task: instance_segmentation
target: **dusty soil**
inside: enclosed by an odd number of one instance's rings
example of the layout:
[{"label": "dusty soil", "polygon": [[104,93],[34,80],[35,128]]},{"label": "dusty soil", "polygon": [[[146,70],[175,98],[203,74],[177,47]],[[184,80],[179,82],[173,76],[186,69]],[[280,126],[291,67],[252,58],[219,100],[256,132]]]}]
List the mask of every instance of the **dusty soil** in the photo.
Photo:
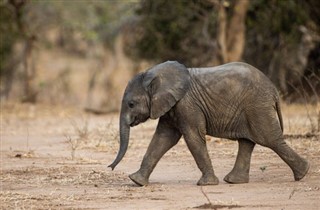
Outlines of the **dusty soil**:
[{"label": "dusty soil", "polygon": [[113,172],[106,166],[114,160],[118,147],[118,114],[99,116],[90,115],[76,109],[62,107],[7,104],[1,104],[1,167],[0,178],[1,182],[0,203],[1,209],[182,209],[320,209],[320,143],[319,134],[313,135],[309,133],[316,122],[315,107],[307,107],[309,116],[304,106],[283,106],[285,129],[288,143],[300,154],[310,161],[311,167],[307,176],[301,181],[295,182],[291,171],[285,163],[274,153],[269,149],[259,146],[255,148],[253,155],[250,174],[250,184],[232,185],[224,182],[223,177],[232,169],[237,150],[237,142],[208,137],[208,147],[215,171],[220,180],[220,185],[201,187],[195,185],[201,174],[183,140],[163,157],[150,178],[150,185],[145,187],[138,187],[127,178],[129,174],[135,172],[138,168],[154,131],[157,121],[149,121],[132,129],[129,149],[123,160]]}]

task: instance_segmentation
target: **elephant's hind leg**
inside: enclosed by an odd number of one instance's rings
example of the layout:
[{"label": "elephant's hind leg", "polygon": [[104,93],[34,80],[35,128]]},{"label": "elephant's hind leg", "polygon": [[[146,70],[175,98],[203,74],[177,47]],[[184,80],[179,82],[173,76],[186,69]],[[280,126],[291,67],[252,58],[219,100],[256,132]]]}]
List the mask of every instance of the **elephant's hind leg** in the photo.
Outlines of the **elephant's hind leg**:
[{"label": "elephant's hind leg", "polygon": [[271,110],[265,109],[267,110],[260,109],[260,112],[254,115],[254,112],[247,115],[251,117],[248,118],[249,132],[252,140],[256,143],[269,148],[276,152],[285,163],[287,163],[293,172],[294,178],[297,181],[303,178],[307,173],[309,169],[309,163],[292,149],[288,146],[283,137],[283,133],[278,119],[278,116],[272,108]]},{"label": "elephant's hind leg", "polygon": [[238,141],[239,147],[237,156],[236,161],[233,168],[231,172],[225,176],[224,181],[234,184],[247,183],[249,182],[249,174],[251,157],[253,149],[254,149],[255,143],[249,140],[245,139],[239,139]]},{"label": "elephant's hind leg", "polygon": [[293,149],[288,146],[284,140],[283,133],[279,123],[277,115],[272,115],[268,112],[265,114],[262,113],[260,116],[263,116],[263,118],[256,117],[256,121],[252,120],[251,122],[257,122],[252,124],[251,128],[252,134],[252,138],[256,143],[267,147],[271,149],[278,154],[283,161],[288,164],[288,165],[292,170],[294,175],[294,179],[297,181],[301,179],[305,176],[309,169],[309,164],[306,160],[296,153]]},{"label": "elephant's hind leg", "polygon": [[281,140],[277,141],[277,143],[269,147],[278,154],[283,161],[287,163],[293,172],[295,181],[299,181],[300,180],[306,175],[308,171],[310,166],[308,162],[294,151],[294,150],[287,145],[285,141],[284,141],[282,137]]}]

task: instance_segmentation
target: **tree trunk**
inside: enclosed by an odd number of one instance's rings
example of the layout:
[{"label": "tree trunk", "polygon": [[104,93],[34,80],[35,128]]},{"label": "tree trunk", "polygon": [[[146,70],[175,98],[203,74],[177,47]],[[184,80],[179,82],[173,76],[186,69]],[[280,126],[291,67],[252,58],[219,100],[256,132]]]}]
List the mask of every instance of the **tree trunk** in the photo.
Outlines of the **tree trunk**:
[{"label": "tree trunk", "polygon": [[36,40],[36,36],[27,32],[25,24],[23,21],[23,10],[28,1],[24,0],[9,0],[9,3],[13,6],[15,17],[16,24],[19,31],[23,39],[25,47],[24,48],[22,59],[22,63],[24,75],[24,88],[23,86],[24,91],[23,95],[22,102],[28,102],[35,103],[36,101],[37,93],[34,88],[33,86],[33,82],[35,78],[36,73],[35,70],[31,64],[32,56],[32,52],[34,47],[34,43]]},{"label": "tree trunk", "polygon": [[235,0],[231,16],[228,20],[227,15],[226,7],[229,7],[229,2],[222,0],[220,1],[213,1],[214,4],[218,6],[218,29],[217,40],[220,52],[219,59],[221,63],[225,63],[235,61],[240,61],[244,50],[245,42],[245,31],[246,33],[245,20],[247,11],[249,4],[249,0]]},{"label": "tree trunk", "polygon": [[227,44],[228,58],[228,62],[241,60],[241,59],[245,44],[245,32],[246,34],[245,20],[249,2],[248,0],[236,0],[235,3],[232,16],[230,20],[228,30],[226,36],[227,34]]},{"label": "tree trunk", "polygon": [[224,7],[223,3],[219,3],[218,8],[218,32],[217,36],[218,46],[220,51],[219,56],[220,63],[226,63],[228,62],[227,43],[226,38],[227,40],[226,33],[227,21],[227,17],[225,9],[225,5]]}]

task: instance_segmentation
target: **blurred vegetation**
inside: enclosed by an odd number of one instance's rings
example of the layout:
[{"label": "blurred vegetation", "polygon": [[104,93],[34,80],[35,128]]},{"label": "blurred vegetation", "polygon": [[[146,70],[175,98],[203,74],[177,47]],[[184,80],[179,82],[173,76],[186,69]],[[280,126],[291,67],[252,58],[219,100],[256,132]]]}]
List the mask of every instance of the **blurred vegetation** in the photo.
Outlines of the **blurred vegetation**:
[{"label": "blurred vegetation", "polygon": [[[290,101],[309,100],[318,101],[320,89],[320,0],[257,0],[253,1],[241,0],[179,0],[173,1],[163,0],[108,1],[92,0],[60,1],[14,0],[0,0],[0,57],[1,100],[18,100],[28,102],[42,101],[38,98],[52,96],[49,92],[55,88],[55,94],[72,94],[76,92],[90,94],[98,88],[111,93],[116,92],[121,97],[120,90],[124,84],[117,82],[124,80],[117,72],[132,74],[140,70],[141,65],[134,65],[147,61],[149,65],[167,60],[177,60],[189,67],[218,65],[230,61],[242,61],[247,62],[259,68],[276,84],[286,100]],[[78,79],[78,66],[73,68],[68,58],[72,58],[81,68],[87,60],[88,78],[84,81],[86,90],[77,88],[72,85],[55,86],[60,77],[68,74],[68,80]],[[65,59],[60,73],[54,73],[45,68],[47,61],[42,57],[49,52],[49,57],[57,57]],[[62,64],[52,60],[57,72]],[[73,103],[77,104],[84,98],[78,97]],[[106,99],[102,106],[108,106],[109,98]],[[48,76],[58,74],[53,80]],[[62,87],[75,88],[67,91]],[[122,65],[132,61],[133,65]],[[86,97],[93,101],[97,97]],[[102,97],[115,97],[107,94]],[[105,84],[98,82],[102,78]],[[47,80],[40,76],[47,75]],[[66,96],[64,100],[72,97]]]},{"label": "blurred vegetation", "polygon": [[[292,97],[288,100],[297,99],[297,88],[303,91],[306,87],[313,96],[315,92],[310,90],[310,84],[305,80],[312,81],[312,86],[317,89],[317,93],[319,96],[320,88],[319,80],[320,72],[320,65],[307,65],[308,62],[314,62],[307,58],[313,50],[320,51],[320,47],[316,43],[320,43],[319,34],[320,26],[319,22],[320,12],[320,6],[319,1],[310,0],[306,1],[275,1],[257,0],[252,2],[248,11],[248,17],[246,21],[247,31],[246,49],[244,53],[243,59],[262,70],[278,86],[285,98]],[[306,84],[301,85],[304,80]],[[316,12],[314,8],[319,8]],[[320,58],[312,58],[316,60]]]},{"label": "blurred vegetation", "polygon": [[[142,18],[140,24],[142,28],[142,33],[133,47],[134,53],[132,53],[138,57],[158,62],[161,62],[167,60],[176,60],[188,66],[194,65],[195,66],[208,63],[212,58],[214,54],[214,50],[210,42],[215,35],[216,21],[216,15],[213,11],[213,6],[210,2],[204,1],[195,1],[181,0],[182,1],[153,0],[143,1],[137,10],[137,15]],[[203,33],[207,33],[208,37]],[[208,30],[205,32],[202,30]]]}]

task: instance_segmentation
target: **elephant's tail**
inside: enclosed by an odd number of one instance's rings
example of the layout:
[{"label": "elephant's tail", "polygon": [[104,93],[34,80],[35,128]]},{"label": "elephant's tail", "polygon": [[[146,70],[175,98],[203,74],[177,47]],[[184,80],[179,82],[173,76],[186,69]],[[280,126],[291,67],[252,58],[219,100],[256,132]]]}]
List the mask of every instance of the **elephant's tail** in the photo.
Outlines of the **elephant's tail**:
[{"label": "elephant's tail", "polygon": [[275,106],[279,120],[279,122],[281,127],[282,133],[284,129],[283,128],[283,122],[281,110],[280,105],[280,103],[278,99],[275,104]]}]

